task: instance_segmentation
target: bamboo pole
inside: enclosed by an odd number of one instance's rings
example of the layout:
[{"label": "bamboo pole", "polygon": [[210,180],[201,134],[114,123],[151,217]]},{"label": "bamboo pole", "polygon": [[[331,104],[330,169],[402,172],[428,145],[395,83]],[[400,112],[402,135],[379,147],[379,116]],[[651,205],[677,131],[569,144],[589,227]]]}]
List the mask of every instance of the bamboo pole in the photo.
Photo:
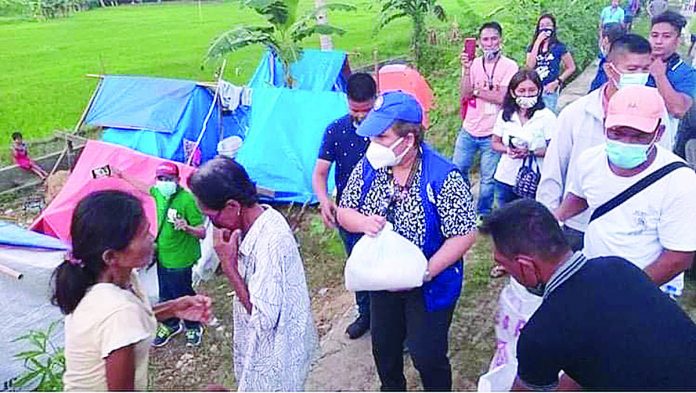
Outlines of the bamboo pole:
[{"label": "bamboo pole", "polygon": [[23,278],[23,274],[15,270],[4,265],[0,264],[0,273],[4,274],[12,278],[17,280],[21,280]]}]

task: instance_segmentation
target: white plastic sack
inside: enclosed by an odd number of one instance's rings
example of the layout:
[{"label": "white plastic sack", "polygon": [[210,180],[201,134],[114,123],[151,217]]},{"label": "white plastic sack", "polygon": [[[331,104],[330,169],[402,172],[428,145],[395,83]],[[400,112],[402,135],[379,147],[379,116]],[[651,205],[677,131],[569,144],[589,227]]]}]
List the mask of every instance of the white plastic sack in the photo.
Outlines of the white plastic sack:
[{"label": "white plastic sack", "polygon": [[510,391],[517,373],[517,356],[516,348],[518,339],[523,327],[542,303],[542,298],[531,294],[520,284],[511,277],[510,282],[500,293],[499,306],[495,320],[496,344],[496,352],[491,362],[488,373],[480,377],[478,385],[478,392],[501,391]]},{"label": "white plastic sack", "polygon": [[198,285],[203,281],[207,281],[213,278],[220,262],[213,246],[213,232],[214,226],[210,220],[206,220],[206,237],[200,241],[201,247],[201,257],[197,263],[193,268],[192,275],[194,289]]},{"label": "white plastic sack", "polygon": [[387,223],[384,229],[375,237],[363,236],[355,245],[345,267],[345,284],[347,289],[351,291],[369,291],[410,289],[422,286],[424,274],[427,267],[427,260],[421,250],[412,242],[395,232],[391,223]]}]

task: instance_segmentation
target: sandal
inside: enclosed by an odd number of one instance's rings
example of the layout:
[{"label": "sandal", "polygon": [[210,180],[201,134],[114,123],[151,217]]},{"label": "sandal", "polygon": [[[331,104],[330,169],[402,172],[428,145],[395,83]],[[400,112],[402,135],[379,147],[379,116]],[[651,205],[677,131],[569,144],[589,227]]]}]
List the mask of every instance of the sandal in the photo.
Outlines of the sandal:
[{"label": "sandal", "polygon": [[499,278],[504,276],[507,274],[507,270],[502,266],[496,264],[491,270],[489,274],[491,278]]}]

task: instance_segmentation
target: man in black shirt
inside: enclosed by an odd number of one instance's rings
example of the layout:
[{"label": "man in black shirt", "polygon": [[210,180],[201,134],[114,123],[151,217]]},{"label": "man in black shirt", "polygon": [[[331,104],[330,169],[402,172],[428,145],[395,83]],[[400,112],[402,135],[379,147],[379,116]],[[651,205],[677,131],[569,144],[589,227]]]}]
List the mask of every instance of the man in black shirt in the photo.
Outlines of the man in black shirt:
[{"label": "man in black shirt", "polygon": [[[327,227],[336,229],[336,203],[327,193],[327,182],[331,165],[335,162],[335,182],[337,193],[336,201],[339,201],[353,169],[362,158],[369,144],[369,138],[361,137],[355,133],[357,127],[364,119],[372,108],[376,97],[376,84],[372,76],[366,73],[355,73],[348,78],[347,89],[349,113],[331,123],[326,129],[313,175],[312,184],[320,203],[322,219]],[[360,338],[370,327],[369,300],[369,292],[356,292],[356,300],[359,310],[359,317],[347,328],[346,332],[351,339]],[[356,241],[356,236],[338,227],[347,254],[349,256]]]},{"label": "man in black shirt", "polygon": [[493,237],[495,260],[532,293],[543,296],[543,303],[523,328],[517,345],[518,373],[513,390],[696,390],[696,325],[680,307],[652,283],[646,274],[630,262],[618,257],[604,257],[588,260],[580,253],[572,253],[557,222],[547,209],[534,200],[519,200],[495,211],[485,221],[481,231]]}]

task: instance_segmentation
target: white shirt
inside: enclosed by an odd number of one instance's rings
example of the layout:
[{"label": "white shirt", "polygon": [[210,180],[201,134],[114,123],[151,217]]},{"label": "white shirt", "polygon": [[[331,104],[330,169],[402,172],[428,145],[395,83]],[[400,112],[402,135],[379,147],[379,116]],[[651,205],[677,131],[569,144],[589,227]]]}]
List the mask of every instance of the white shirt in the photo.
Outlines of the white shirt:
[{"label": "white shirt", "polygon": [[[552,210],[558,207],[567,192],[566,180],[568,175],[576,172],[580,155],[589,148],[605,144],[604,127],[604,110],[602,104],[604,88],[599,88],[585,96],[578,99],[564,108],[559,115],[556,125],[556,132],[549,145],[545,156],[541,179],[537,191],[537,200]],[[589,221],[589,214],[585,212],[568,220],[564,224],[569,227],[584,232]]]},{"label": "white shirt", "polygon": [[[547,141],[552,139],[553,134],[556,121],[556,115],[550,110],[545,108],[534,113],[533,117],[522,126],[519,115],[515,112],[510,116],[510,121],[503,121],[502,110],[498,116],[493,130],[493,134],[501,138],[504,145],[509,147],[511,137],[515,146],[520,147],[525,146],[531,151],[546,147]],[[516,181],[517,174],[525,159],[514,159],[506,154],[502,154],[495,173],[494,179],[507,185],[514,186]],[[536,156],[536,161],[541,169],[543,162],[543,158]]]},{"label": "white shirt", "polygon": [[[584,253],[590,258],[606,256],[621,256],[642,269],[653,263],[665,249],[673,251],[689,252],[696,251],[696,230],[694,230],[694,212],[696,212],[696,173],[689,168],[680,168],[640,192],[603,216],[590,223],[585,234],[585,246]],[[569,185],[569,192],[587,200],[590,214],[597,208],[643,178],[670,163],[683,160],[658,145],[656,160],[641,173],[631,177],[622,177],[615,174],[610,169],[604,146],[598,146],[583,153]],[[673,286],[677,295],[681,294],[683,287],[683,273],[661,288],[665,290],[667,285]]]},{"label": "white shirt", "polygon": [[73,312],[65,318],[65,349],[66,369],[63,379],[66,391],[108,391],[105,361],[109,354],[118,349],[135,344],[135,391],[147,390],[149,350],[157,325],[153,312],[145,294],[141,288],[136,274],[132,274],[132,291],[121,288],[113,284],[99,283],[91,287]]},{"label": "white shirt", "polygon": [[254,223],[240,245],[239,254],[239,271],[247,286],[253,308],[250,316],[236,297],[233,303],[234,335],[234,369],[239,391],[303,391],[311,363],[318,347],[318,338],[311,311],[303,264],[293,233],[282,215],[267,205],[266,210]]}]

